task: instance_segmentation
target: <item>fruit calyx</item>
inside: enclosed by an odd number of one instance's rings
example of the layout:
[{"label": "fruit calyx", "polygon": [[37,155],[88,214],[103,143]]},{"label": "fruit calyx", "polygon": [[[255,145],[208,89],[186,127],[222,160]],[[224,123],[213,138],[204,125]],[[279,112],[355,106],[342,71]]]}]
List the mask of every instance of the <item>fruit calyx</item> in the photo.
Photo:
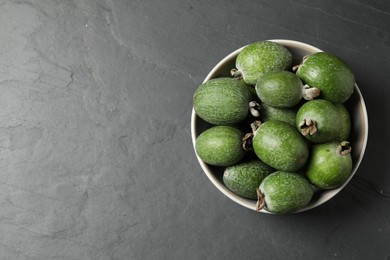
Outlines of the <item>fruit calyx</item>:
[{"label": "fruit calyx", "polygon": [[300,129],[303,136],[312,135],[316,133],[317,132],[316,121],[309,119],[303,119],[299,124]]},{"label": "fruit calyx", "polygon": [[253,150],[252,143],[253,138],[255,134],[255,133],[261,124],[261,121],[256,120],[250,125],[252,130],[252,132],[246,133],[242,139],[242,146],[245,151]]},{"label": "fruit calyx", "polygon": [[242,72],[235,68],[234,68],[232,69],[231,69],[230,73],[232,77],[238,79],[242,79],[243,77]]},{"label": "fruit calyx", "polygon": [[258,212],[260,212],[265,206],[265,198],[264,194],[260,191],[261,190],[257,188],[256,190],[257,196],[256,208],[254,209]]},{"label": "fruit calyx", "polygon": [[352,149],[350,145],[350,142],[346,141],[342,141],[338,147],[337,146],[337,151],[339,154],[344,155],[350,154],[350,153]]},{"label": "fruit calyx", "polygon": [[253,133],[251,132],[246,134],[245,134],[243,138],[242,139],[242,146],[245,151],[248,151],[253,150],[252,143],[253,137]]},{"label": "fruit calyx", "polygon": [[249,101],[249,109],[251,114],[255,117],[259,117],[260,115],[260,105],[259,103],[255,101],[251,101],[250,103]]},{"label": "fruit calyx", "polygon": [[304,56],[303,57],[301,63],[292,67],[292,69],[294,72],[298,70],[299,68],[310,55],[306,55]]},{"label": "fruit calyx", "polygon": [[258,130],[262,123],[261,121],[257,120],[253,122],[253,124],[252,122],[250,126],[252,130],[252,133],[255,134],[257,130]]},{"label": "fruit calyx", "polygon": [[312,87],[306,84],[302,86],[302,97],[306,100],[312,100],[320,95],[320,89],[316,88],[317,87]]}]

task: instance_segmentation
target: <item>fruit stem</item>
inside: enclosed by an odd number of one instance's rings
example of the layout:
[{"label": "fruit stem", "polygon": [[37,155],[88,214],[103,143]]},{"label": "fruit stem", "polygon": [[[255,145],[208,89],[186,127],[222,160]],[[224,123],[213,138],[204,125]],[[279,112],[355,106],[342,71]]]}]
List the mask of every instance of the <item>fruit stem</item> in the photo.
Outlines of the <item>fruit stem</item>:
[{"label": "fruit stem", "polygon": [[260,115],[260,105],[259,103],[255,101],[251,101],[250,103],[249,101],[249,109],[251,114],[255,117],[259,117]]},{"label": "fruit stem", "polygon": [[256,190],[257,196],[256,208],[254,209],[258,212],[260,212],[265,206],[265,198],[264,194],[260,191],[261,190],[257,188]]},{"label": "fruit stem", "polygon": [[312,135],[316,133],[317,132],[316,121],[309,119],[303,119],[299,124],[300,129],[303,136]]},{"label": "fruit stem", "polygon": [[351,147],[349,142],[347,141],[342,141],[338,147],[337,150],[339,154],[344,155],[350,154],[350,153],[352,149],[352,147]]},{"label": "fruit stem", "polygon": [[232,77],[238,79],[242,79],[242,75],[241,71],[237,70],[239,69],[234,68],[232,69],[231,69],[230,73]]},{"label": "fruit stem", "polygon": [[309,85],[305,84],[302,88],[302,95],[305,100],[312,100],[320,95],[320,89],[319,89],[315,87],[310,87]]}]

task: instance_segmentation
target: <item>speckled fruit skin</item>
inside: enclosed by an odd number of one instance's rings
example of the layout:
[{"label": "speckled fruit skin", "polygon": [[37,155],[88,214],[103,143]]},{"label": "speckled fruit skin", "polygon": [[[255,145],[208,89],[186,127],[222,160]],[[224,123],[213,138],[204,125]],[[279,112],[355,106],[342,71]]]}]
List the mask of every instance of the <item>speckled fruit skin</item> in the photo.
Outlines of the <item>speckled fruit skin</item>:
[{"label": "speckled fruit skin", "polygon": [[319,144],[312,146],[311,156],[308,162],[308,165],[305,173],[309,181],[314,185],[319,188],[324,189],[330,189],[338,187],[344,183],[349,177],[351,173],[352,169],[352,159],[350,153],[346,154],[340,154],[339,150],[340,142],[331,142],[329,143]]},{"label": "speckled fruit skin", "polygon": [[241,74],[245,83],[251,85],[255,85],[260,75],[270,71],[283,70],[290,68],[292,61],[292,54],[283,46],[277,43],[268,41],[260,41],[247,45],[238,55],[236,61],[236,68]]},{"label": "speckled fruit skin", "polygon": [[316,121],[317,132],[311,135],[309,134],[305,136],[310,142],[315,143],[323,143],[332,140],[336,138],[339,132],[340,127],[339,123],[340,119],[339,113],[335,106],[332,102],[326,100],[319,99],[315,100],[312,100],[305,103],[300,107],[297,113],[296,122],[296,126],[299,131],[301,129],[300,124],[304,119],[310,119]]},{"label": "speckled fruit skin", "polygon": [[285,122],[274,120],[263,122],[256,131],[253,138],[253,149],[260,160],[272,167],[278,170],[289,171],[293,172],[299,170],[305,163],[308,157],[309,153],[308,147],[306,142],[300,133],[292,126]]},{"label": "speckled fruit skin", "polygon": [[269,72],[261,76],[257,82],[256,87],[256,92],[260,100],[264,103],[270,106],[281,108],[290,108],[298,104],[302,97],[302,90],[303,84],[299,77],[295,74],[288,71],[282,70],[280,71],[275,71]]},{"label": "speckled fruit skin", "polygon": [[249,110],[249,103],[251,100],[251,94],[247,85],[241,80],[222,77],[224,78],[218,78],[212,79],[200,85],[194,94],[193,102],[195,113],[201,118],[207,122],[217,125],[225,125],[237,123],[245,119]]},{"label": "speckled fruit skin", "polygon": [[340,119],[338,120],[339,128],[337,139],[339,141],[345,141],[349,140],[350,135],[351,131],[351,121],[349,113],[345,106],[342,104],[335,104],[337,111],[338,109]]},{"label": "speckled fruit skin", "polygon": [[277,120],[285,122],[295,127],[295,125],[297,110],[296,108],[276,108],[268,105],[264,103],[260,103],[260,117],[263,121],[263,122],[271,120]]},{"label": "speckled fruit skin", "polygon": [[320,98],[328,100],[334,103],[343,103],[350,97],[354,90],[355,82],[354,74],[344,61],[332,54],[325,52],[319,52],[314,54],[313,54],[306,58],[299,67],[296,73],[302,80],[305,83],[312,87],[316,87],[321,90]]},{"label": "speckled fruit skin", "polygon": [[266,208],[269,212],[281,214],[284,213],[291,213],[296,211],[306,206],[310,201],[313,195],[313,191],[312,187],[308,181],[302,176],[296,173],[287,172],[281,171],[277,171],[267,176],[262,182],[259,188],[260,191],[264,196]]},{"label": "speckled fruit skin", "polygon": [[227,167],[224,172],[223,177],[223,181],[226,186],[230,190],[240,196],[251,199],[256,199],[257,197],[256,189],[257,189],[264,178],[268,175],[275,171],[274,169],[265,164],[259,160],[250,160],[252,161],[245,162]]},{"label": "speckled fruit skin", "polygon": [[205,162],[211,165],[218,166],[229,166],[239,162],[245,155],[245,151],[242,146],[242,139],[243,135],[241,131],[231,126],[215,126],[208,129],[199,135],[196,140],[195,147],[197,153],[200,158]]}]

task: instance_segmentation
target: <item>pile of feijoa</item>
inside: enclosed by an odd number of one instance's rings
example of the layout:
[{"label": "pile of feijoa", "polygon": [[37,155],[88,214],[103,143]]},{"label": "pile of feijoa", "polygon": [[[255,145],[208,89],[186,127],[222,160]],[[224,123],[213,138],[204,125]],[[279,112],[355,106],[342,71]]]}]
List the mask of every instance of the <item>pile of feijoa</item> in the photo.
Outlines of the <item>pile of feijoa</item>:
[{"label": "pile of feijoa", "polygon": [[301,64],[294,64],[291,52],[280,43],[269,41],[260,41],[248,45],[239,52],[230,76],[214,78],[200,85],[194,94],[193,100],[194,110],[198,117],[209,123],[210,127],[197,137],[195,147],[198,157],[207,164],[223,168],[223,181],[227,188],[238,195],[250,199],[257,200],[256,211],[263,209],[273,213],[289,213],[298,211],[308,205],[313,198],[314,190],[332,189],[341,186],[350,176],[352,169],[351,146],[349,140],[351,129],[351,121],[349,113],[344,104],[352,94],[355,86],[354,74],[343,60],[329,52],[319,52],[303,57]]}]

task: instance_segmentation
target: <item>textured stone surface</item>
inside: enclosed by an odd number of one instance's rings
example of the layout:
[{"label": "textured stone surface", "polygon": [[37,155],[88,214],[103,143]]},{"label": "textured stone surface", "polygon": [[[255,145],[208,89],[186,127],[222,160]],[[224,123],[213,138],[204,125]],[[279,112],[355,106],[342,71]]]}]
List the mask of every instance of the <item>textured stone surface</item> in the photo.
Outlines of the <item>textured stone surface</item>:
[{"label": "textured stone surface", "polygon": [[[389,101],[390,68],[390,4],[385,1],[311,1],[307,0],[289,1],[143,1],[108,0],[54,1],[44,0],[28,1],[0,0],[0,259],[254,259],[260,256],[264,259],[390,259],[388,244],[390,237],[390,162],[386,146],[390,143]],[[370,119],[370,138],[365,158],[357,174],[345,190],[323,206],[302,214],[283,216],[258,214],[234,203],[220,193],[204,175],[195,158],[190,136],[190,117],[193,93],[211,68],[228,53],[252,41],[276,38],[300,40],[337,54],[348,62],[357,75],[357,81],[365,97]]]}]

